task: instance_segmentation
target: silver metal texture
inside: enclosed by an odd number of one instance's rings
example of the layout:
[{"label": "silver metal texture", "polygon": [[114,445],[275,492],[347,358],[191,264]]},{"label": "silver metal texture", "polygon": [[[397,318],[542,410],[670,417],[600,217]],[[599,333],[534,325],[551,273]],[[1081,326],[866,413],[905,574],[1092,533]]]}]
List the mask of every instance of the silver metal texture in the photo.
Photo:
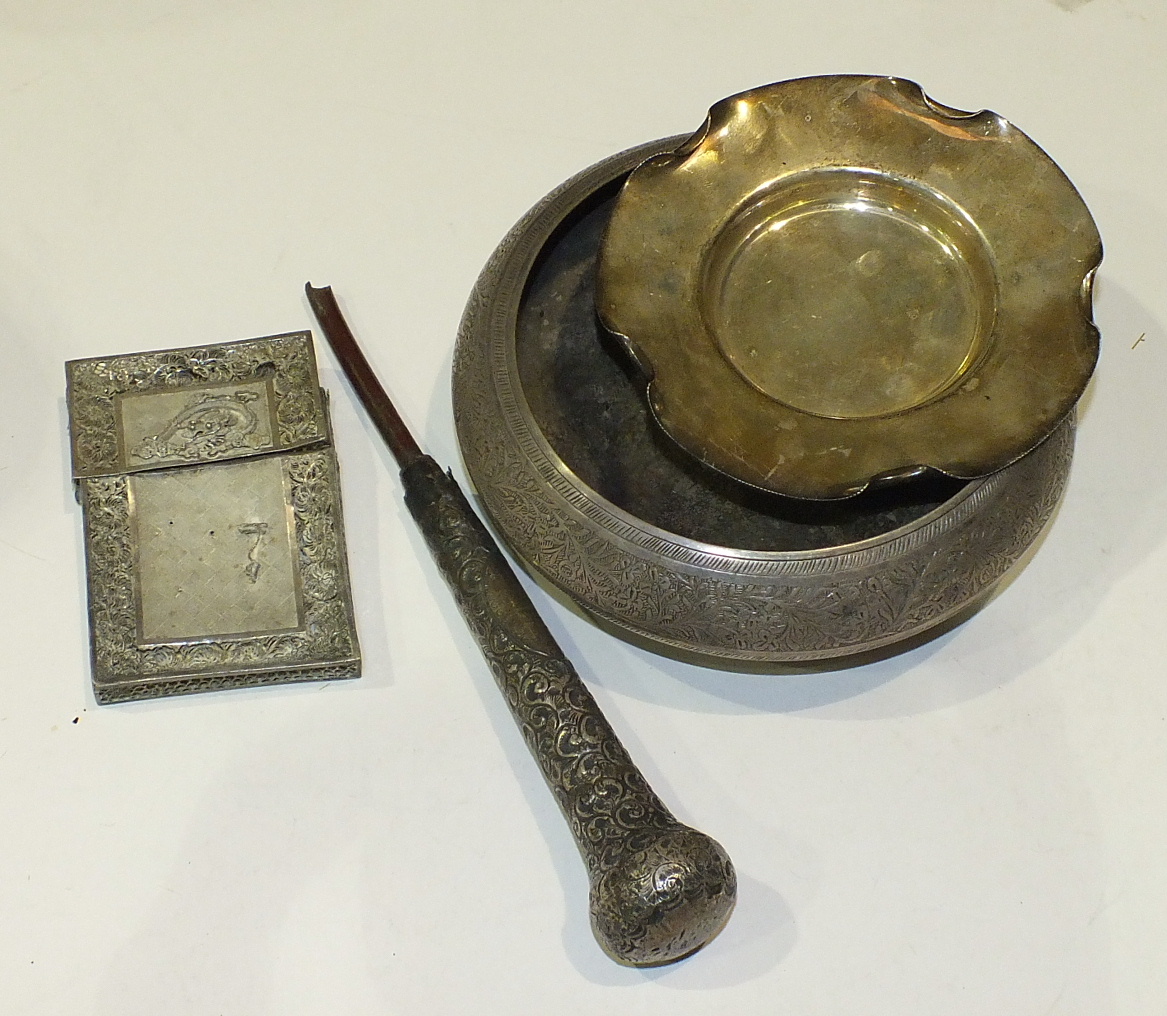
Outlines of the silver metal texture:
[{"label": "silver metal texture", "polygon": [[358,677],[360,660],[347,577],[336,457],[330,442],[326,401],[319,387],[309,334],[298,333],[221,345],[74,361],[66,364],[75,479],[84,517],[94,695],[101,703],[243,686]]},{"label": "silver metal texture", "polygon": [[534,756],[569,825],[588,870],[590,922],[597,941],[614,960],[630,966],[655,966],[677,961],[708,943],[727,922],[736,901],[736,873],[724,848],[711,837],[676,820],[643,777],[595,701],[543,623],[499,549],[452,478],[427,455],[401,471],[407,502]]},{"label": "silver metal texture", "polygon": [[[593,409],[552,427],[556,406],[545,406],[570,388],[588,390],[587,374],[570,378],[571,386],[554,388],[556,364],[541,376],[519,369],[571,330],[570,341],[597,344],[593,313],[566,324],[553,318],[558,306],[590,296],[596,250],[573,262],[541,305],[531,305],[559,238],[589,215],[603,215],[602,196],[615,193],[626,174],[647,157],[675,149],[680,138],[669,138],[614,155],[568,181],[535,206],[503,240],[481,273],[463,316],[454,364],[453,397],[460,448],[481,505],[517,557],[618,634],[659,651],[713,665],[765,670],[866,653],[914,639],[971,608],[985,596],[1040,534],[1062,494],[1072,455],[1074,422],[1071,415],[1039,447],[1003,470],[897,507],[854,499],[855,516],[845,526],[802,513],[795,521],[778,498],[744,514],[736,497],[676,469],[645,430],[633,466],[624,469],[629,446],[622,433],[581,453],[573,442],[592,439],[616,405],[611,391],[596,390]],[[671,476],[667,489],[632,495],[641,473]],[[906,499],[914,489],[910,481],[900,489]],[[679,511],[700,501],[700,511]],[[740,515],[749,526],[730,524]]]}]

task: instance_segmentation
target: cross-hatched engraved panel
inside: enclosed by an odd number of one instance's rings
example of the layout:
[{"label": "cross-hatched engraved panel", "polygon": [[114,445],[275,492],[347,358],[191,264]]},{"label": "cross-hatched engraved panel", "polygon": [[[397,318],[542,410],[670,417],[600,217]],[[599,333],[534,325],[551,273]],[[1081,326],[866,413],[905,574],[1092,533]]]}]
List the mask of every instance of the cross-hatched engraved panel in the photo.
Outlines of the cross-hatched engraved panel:
[{"label": "cross-hatched engraved panel", "polygon": [[130,478],[130,496],[138,549],[139,637],[144,644],[230,634],[248,634],[293,629],[302,625],[294,564],[295,551],[282,462],[279,458],[258,458],[242,462],[138,474]]}]

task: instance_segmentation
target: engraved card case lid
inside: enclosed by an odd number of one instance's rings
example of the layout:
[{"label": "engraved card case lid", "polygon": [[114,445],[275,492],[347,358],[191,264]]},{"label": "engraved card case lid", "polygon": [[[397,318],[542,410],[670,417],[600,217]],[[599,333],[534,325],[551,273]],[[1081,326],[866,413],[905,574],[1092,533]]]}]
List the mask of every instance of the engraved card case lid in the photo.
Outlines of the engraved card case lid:
[{"label": "engraved card case lid", "polygon": [[348,579],[336,457],[332,446],[326,394],[320,389],[310,334],[301,332],[225,344],[70,361],[66,364],[73,471],[84,516],[93,684],[100,703],[216,689],[359,676],[360,660]]}]

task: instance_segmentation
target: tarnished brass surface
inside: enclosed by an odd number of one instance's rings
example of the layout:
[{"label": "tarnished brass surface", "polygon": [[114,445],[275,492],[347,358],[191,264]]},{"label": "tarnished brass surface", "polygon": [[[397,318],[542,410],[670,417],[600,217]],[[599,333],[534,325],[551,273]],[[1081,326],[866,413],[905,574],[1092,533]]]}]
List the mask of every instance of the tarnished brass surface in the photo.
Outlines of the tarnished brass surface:
[{"label": "tarnished brass surface", "polygon": [[1081,394],[1096,361],[1099,335],[1091,320],[1091,280],[1101,257],[1101,241],[1086,207],[1061,170],[1026,136],[994,112],[961,112],[932,102],[914,83],[892,78],[830,76],[787,81],[734,96],[713,106],[704,127],[673,152],[650,158],[630,175],[611,217],[598,268],[597,306],[604,324],[621,339],[648,379],[650,408],[667,434],[702,462],[751,485],[804,499],[854,496],[873,481],[915,475],[928,466],[955,477],[972,478],[998,470],[1033,448],[1063,420]]}]

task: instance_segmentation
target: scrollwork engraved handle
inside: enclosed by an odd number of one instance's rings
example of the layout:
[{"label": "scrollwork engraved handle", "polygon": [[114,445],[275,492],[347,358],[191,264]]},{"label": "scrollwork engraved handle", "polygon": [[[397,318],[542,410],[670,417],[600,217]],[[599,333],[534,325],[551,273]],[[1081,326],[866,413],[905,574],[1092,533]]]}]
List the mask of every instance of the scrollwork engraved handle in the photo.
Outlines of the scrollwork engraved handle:
[{"label": "scrollwork engraved handle", "polygon": [[677,821],[646,782],[591,695],[548,631],[502,554],[452,478],[427,456],[402,469],[407,502],[487,661],[532,754],[565,815],[589,871],[591,923],[598,941],[613,958],[629,965],[646,966],[672,962],[702,946],[720,930],[735,903],[736,879],[731,860],[717,841]]}]

